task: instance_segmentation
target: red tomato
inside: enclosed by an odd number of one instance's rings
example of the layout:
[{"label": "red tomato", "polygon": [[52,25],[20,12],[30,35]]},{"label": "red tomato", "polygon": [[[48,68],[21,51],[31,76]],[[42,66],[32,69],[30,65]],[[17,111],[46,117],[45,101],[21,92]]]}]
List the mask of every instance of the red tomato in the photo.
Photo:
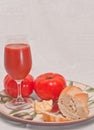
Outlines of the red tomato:
[{"label": "red tomato", "polygon": [[[4,84],[5,92],[9,95],[13,97],[17,97],[18,89],[17,90],[17,85],[16,81],[15,81],[7,74],[4,79]],[[27,97],[33,92],[33,88],[34,82],[33,76],[32,76],[29,74],[22,82],[21,84],[22,88],[22,95],[23,97]]]},{"label": "red tomato", "polygon": [[59,74],[55,73],[46,73],[39,75],[35,80],[34,85],[34,89],[37,95],[42,99],[47,100],[51,99],[54,100],[58,99],[60,93],[66,86],[66,82],[63,76]]}]

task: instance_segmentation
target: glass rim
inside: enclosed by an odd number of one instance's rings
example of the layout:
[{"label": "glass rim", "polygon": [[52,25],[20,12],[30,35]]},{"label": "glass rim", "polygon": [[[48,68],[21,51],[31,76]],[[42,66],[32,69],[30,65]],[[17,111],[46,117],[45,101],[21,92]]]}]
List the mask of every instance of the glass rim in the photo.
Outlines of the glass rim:
[{"label": "glass rim", "polygon": [[[8,43],[5,45],[5,48],[12,48],[12,46],[14,46],[14,48],[13,49],[17,49],[16,47],[18,47],[19,46],[20,48],[30,47],[30,44],[29,43],[22,43],[22,42],[19,42],[19,43]],[[22,45],[23,45],[23,46]],[[22,47],[21,47],[22,46]]]}]

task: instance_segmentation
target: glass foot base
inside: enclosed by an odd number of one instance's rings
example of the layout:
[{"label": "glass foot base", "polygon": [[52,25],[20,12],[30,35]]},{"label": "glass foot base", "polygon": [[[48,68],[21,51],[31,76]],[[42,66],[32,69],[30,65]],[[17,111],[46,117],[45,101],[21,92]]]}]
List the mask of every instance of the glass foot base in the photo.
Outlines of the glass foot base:
[{"label": "glass foot base", "polygon": [[28,109],[32,107],[31,104],[31,100],[27,99],[26,99],[22,101],[18,101],[15,99],[11,100],[11,101],[6,103],[5,106],[10,109],[15,110],[21,110]]}]

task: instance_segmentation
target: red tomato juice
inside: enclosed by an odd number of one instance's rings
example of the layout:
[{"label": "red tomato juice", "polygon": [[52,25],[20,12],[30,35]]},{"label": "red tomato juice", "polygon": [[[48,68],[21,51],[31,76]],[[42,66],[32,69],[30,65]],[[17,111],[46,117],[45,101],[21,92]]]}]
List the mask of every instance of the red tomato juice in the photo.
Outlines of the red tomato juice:
[{"label": "red tomato juice", "polygon": [[20,43],[18,44],[14,43],[12,44],[8,44],[5,46],[4,55],[4,63],[6,71],[13,79],[17,80],[24,79],[30,71],[30,70],[32,66],[32,60],[30,46],[28,44]]}]

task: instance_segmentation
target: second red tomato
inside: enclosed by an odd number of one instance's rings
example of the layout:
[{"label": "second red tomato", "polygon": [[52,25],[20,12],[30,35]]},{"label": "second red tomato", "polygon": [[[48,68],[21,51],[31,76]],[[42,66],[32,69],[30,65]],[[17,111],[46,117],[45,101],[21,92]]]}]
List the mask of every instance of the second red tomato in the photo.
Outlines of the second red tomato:
[{"label": "second red tomato", "polygon": [[[15,81],[8,75],[6,75],[4,79],[4,84],[5,92],[9,95],[13,97],[17,97],[18,91],[18,89],[16,81]],[[29,74],[22,82],[21,84],[22,88],[22,96],[24,97],[28,97],[33,91],[34,80],[32,75]]]}]

